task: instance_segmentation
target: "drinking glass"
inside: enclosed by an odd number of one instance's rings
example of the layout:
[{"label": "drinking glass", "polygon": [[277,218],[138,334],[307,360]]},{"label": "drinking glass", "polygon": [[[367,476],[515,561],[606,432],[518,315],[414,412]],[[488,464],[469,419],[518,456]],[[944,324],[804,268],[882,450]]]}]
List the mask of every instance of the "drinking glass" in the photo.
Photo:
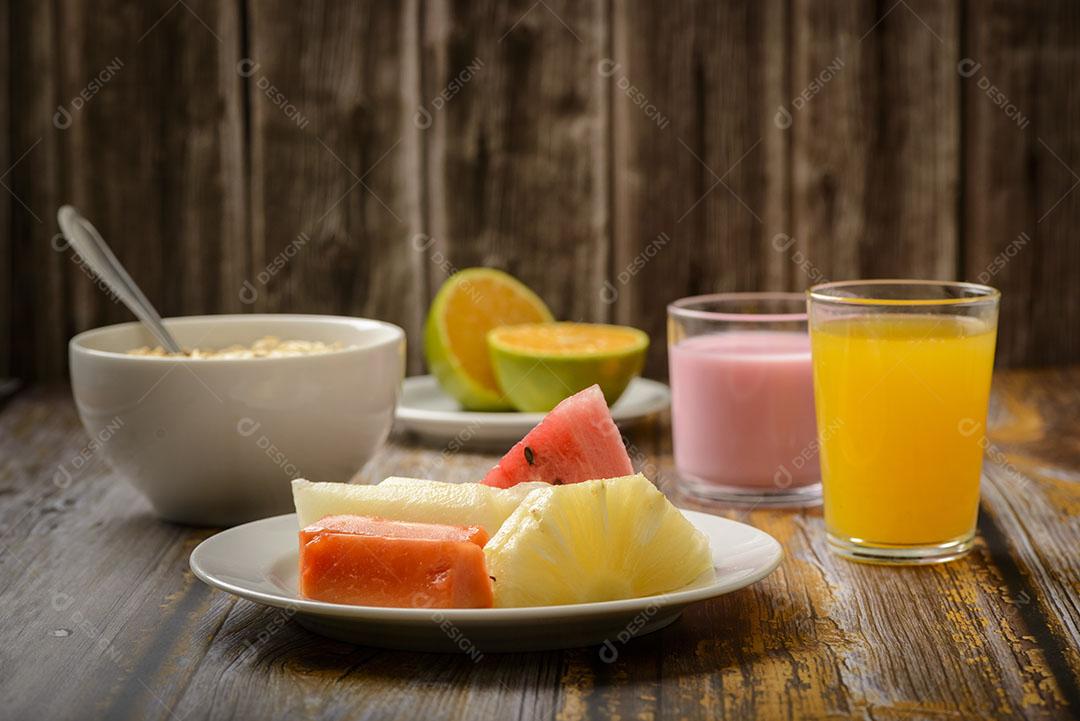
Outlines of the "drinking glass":
[{"label": "drinking glass", "polygon": [[970,550],[975,534],[985,427],[995,347],[1000,293],[991,287],[969,283],[902,280],[830,282],[808,290],[816,406],[821,454],[825,523],[831,549],[852,560],[901,564],[935,563],[955,559]]},{"label": "drinking glass", "polygon": [[811,362],[805,296],[801,293],[728,293],[685,298],[668,305],[668,337],[674,454],[681,487],[692,495],[720,501],[759,505],[801,505],[820,502],[820,481],[814,412]]}]

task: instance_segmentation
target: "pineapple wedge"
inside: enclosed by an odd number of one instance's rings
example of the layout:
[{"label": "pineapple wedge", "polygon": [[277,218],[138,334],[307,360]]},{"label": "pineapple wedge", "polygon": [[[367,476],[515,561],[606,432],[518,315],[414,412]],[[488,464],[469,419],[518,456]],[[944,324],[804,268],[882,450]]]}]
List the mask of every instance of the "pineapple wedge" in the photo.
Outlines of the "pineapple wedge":
[{"label": "pineapple wedge", "polygon": [[475,483],[453,483],[392,477],[377,485],[360,485],[344,483],[316,482],[299,479],[292,481],[293,496],[300,527],[305,527],[330,515],[350,514],[372,516],[390,520],[464,526],[477,525],[493,536],[507,517],[513,512],[528,493],[543,483],[521,484],[524,488],[498,489]]},{"label": "pineapple wedge", "polygon": [[639,475],[559,486],[547,486],[531,492],[484,547],[489,575],[494,576],[495,607],[555,605],[604,601],[646,596],[677,590],[713,571],[708,539],[682,515],[650,481]]}]

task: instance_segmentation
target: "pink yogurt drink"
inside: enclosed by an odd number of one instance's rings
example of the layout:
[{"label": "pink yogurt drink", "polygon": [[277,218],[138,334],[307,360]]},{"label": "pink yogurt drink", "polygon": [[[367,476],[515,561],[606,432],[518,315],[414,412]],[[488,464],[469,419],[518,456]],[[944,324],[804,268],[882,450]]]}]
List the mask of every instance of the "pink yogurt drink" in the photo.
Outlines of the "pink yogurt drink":
[{"label": "pink yogurt drink", "polygon": [[691,491],[716,498],[790,500],[813,497],[821,491],[812,380],[810,343],[807,331],[735,330],[685,337],[669,347],[674,455],[680,475]]}]

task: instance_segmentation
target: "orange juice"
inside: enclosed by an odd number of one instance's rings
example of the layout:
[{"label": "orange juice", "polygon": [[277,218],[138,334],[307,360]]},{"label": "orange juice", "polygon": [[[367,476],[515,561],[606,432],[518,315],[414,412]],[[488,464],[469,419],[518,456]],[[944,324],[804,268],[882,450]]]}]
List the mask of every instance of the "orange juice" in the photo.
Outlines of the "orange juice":
[{"label": "orange juice", "polygon": [[824,511],[828,533],[845,541],[886,546],[927,546],[971,538],[974,532],[978,505],[983,439],[997,330],[993,322],[969,316],[871,313],[866,315],[822,321],[811,328],[815,395],[824,491]]}]

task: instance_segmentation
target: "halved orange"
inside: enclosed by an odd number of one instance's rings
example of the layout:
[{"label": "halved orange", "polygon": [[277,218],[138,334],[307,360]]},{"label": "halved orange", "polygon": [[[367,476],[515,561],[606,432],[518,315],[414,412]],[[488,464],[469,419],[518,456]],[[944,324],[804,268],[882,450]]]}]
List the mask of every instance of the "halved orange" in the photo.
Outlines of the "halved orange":
[{"label": "halved orange", "polygon": [[625,326],[566,322],[505,326],[490,330],[487,338],[496,377],[505,395],[518,411],[547,412],[565,398],[594,384],[599,385],[608,404],[612,404],[620,397],[631,380],[642,371],[649,342],[648,335],[637,329]]},{"label": "halved orange", "polygon": [[446,280],[433,300],[425,326],[425,353],[428,365],[444,390],[459,401],[466,410],[509,410],[513,407],[502,394],[493,370],[486,340],[487,332],[502,325],[553,321],[553,316],[540,297],[519,281],[503,271],[485,268],[469,268],[456,273]]}]

